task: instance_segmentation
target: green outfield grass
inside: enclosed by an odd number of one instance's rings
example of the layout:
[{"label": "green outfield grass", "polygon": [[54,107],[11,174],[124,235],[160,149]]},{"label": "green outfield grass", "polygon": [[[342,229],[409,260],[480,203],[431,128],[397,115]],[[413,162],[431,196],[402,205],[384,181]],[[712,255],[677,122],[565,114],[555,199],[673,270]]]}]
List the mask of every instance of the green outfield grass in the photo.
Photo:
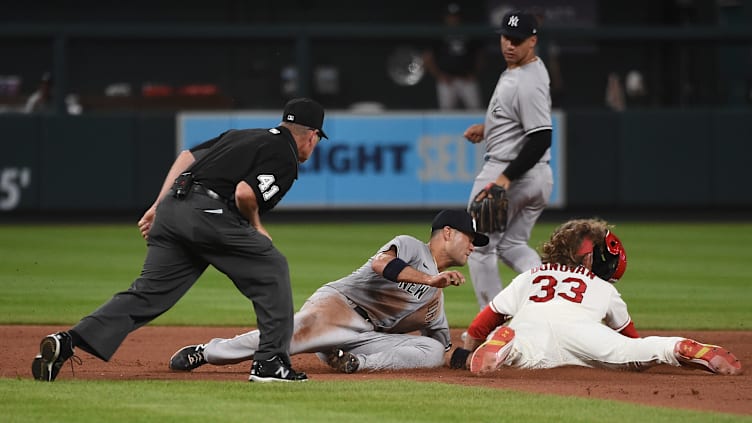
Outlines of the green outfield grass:
[{"label": "green outfield grass", "polygon": [[263,384],[186,381],[180,382],[156,381],[58,381],[50,385],[28,380],[0,379],[0,409],[4,422],[46,421],[51,422],[180,422],[255,422],[326,422],[380,423],[389,422],[433,423],[440,422],[639,422],[748,422],[752,419],[733,415],[639,406],[614,401],[524,393],[485,388],[458,386],[439,383],[419,383],[407,381],[314,381],[292,384]]},{"label": "green outfield grass", "polygon": [[[749,330],[752,326],[752,291],[749,287],[748,267],[752,257],[752,224],[657,223],[617,223],[615,230],[627,247],[629,268],[617,286],[628,303],[638,329],[718,329]],[[0,227],[0,280],[4,289],[0,301],[0,323],[73,324],[120,290],[125,290],[139,273],[146,248],[134,225],[23,225]],[[341,224],[275,224],[268,227],[277,246],[289,259],[296,309],[322,284],[349,274],[394,235],[405,233],[427,240],[430,225],[411,223],[384,224],[345,223]],[[247,325],[255,322],[252,307],[225,276],[210,268],[178,305],[155,321],[158,325]],[[455,327],[466,327],[479,309],[470,283],[446,289],[446,307],[450,324]],[[545,223],[535,227],[530,245],[538,246],[555,226]],[[502,277],[507,283],[515,275],[502,265]]]},{"label": "green outfield grass", "polygon": [[[313,380],[305,384],[257,385],[237,382],[173,381],[95,381],[61,380],[49,385],[25,379],[0,379],[0,420],[10,422],[43,421],[112,421],[135,422],[145,421],[362,422],[468,422],[501,421],[631,422],[647,419],[652,422],[752,421],[750,417],[647,407],[602,400],[529,394],[489,389],[407,381],[369,381],[348,379],[326,382]],[[750,330],[752,295],[747,267],[752,258],[752,224],[618,222],[615,231],[627,247],[629,262],[625,276],[618,285],[639,329],[707,329]],[[120,290],[127,289],[140,270],[146,246],[133,225],[0,225],[0,324],[41,324],[72,325]],[[386,224],[268,224],[278,248],[289,257],[296,309],[319,285],[350,273],[394,235],[404,233],[427,240],[430,222]],[[218,272],[210,269],[178,305],[155,321],[155,325],[252,325],[256,320],[249,302]],[[447,312],[451,326],[466,327],[478,310],[471,285],[446,289]],[[534,230],[531,245],[538,246],[555,226],[542,222]],[[502,276],[507,283],[514,275],[504,267]]]}]

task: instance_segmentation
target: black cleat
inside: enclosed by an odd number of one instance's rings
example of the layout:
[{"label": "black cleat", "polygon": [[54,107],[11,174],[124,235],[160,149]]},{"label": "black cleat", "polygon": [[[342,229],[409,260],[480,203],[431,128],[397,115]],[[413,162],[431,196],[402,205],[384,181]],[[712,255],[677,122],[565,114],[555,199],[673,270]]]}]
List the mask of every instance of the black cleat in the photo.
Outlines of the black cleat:
[{"label": "black cleat", "polygon": [[308,380],[307,375],[303,372],[296,372],[278,356],[275,356],[268,360],[254,360],[251,369],[249,380],[253,382],[300,382]]},{"label": "black cleat", "polygon": [[350,374],[355,372],[358,370],[360,363],[356,356],[349,352],[346,352],[337,348],[328,353],[326,356],[326,361],[329,366],[342,373]]},{"label": "black cleat", "polygon": [[46,336],[40,343],[40,354],[35,357],[32,363],[32,374],[36,380],[50,382],[55,380],[63,363],[73,356],[73,351],[72,340],[70,336],[67,332],[59,332]]},{"label": "black cleat", "polygon": [[169,364],[169,369],[177,371],[190,371],[208,363],[204,354],[205,344],[201,344],[199,345],[193,345],[187,346],[176,352],[171,358]]}]

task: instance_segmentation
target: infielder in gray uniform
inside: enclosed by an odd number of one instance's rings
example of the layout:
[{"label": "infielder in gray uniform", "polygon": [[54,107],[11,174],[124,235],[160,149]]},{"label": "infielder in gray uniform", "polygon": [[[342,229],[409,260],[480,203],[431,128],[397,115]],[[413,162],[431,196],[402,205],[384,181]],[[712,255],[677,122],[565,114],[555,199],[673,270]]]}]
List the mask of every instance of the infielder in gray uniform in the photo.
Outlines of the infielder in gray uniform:
[{"label": "infielder in gray uniform", "polygon": [[486,142],[483,167],[475,179],[468,203],[490,182],[505,188],[508,196],[508,219],[504,232],[489,233],[490,243],[485,247],[476,249],[467,262],[479,305],[482,309],[502,288],[498,265],[498,258],[519,273],[540,264],[540,257],[528,244],[532,228],[545,207],[553,187],[552,171],[549,165],[552,128],[549,76],[544,64],[535,53],[538,30],[536,18],[530,14],[516,11],[505,15],[501,29],[500,46],[508,67],[501,75],[487,109],[484,123],[471,125],[463,134],[472,143]]},{"label": "infielder in gray uniform", "polygon": [[[294,318],[294,330],[290,346],[290,355],[316,352],[321,359],[340,372],[349,373],[365,369],[372,370],[441,367],[444,363],[444,355],[451,345],[448,325],[443,304],[443,288],[451,285],[458,286],[466,281],[460,270],[446,270],[450,267],[464,265],[475,246],[483,246],[489,242],[485,235],[475,232],[471,217],[463,210],[443,210],[433,220],[430,241],[426,243],[408,235],[398,235],[381,247],[366,263],[349,275],[321,287],[306,301]],[[259,330],[254,330],[230,339],[215,338],[205,344],[187,346],[175,353],[170,361],[170,369],[187,371],[208,363],[217,365],[237,363],[253,359],[259,345]],[[418,330],[421,335],[407,334]]]}]

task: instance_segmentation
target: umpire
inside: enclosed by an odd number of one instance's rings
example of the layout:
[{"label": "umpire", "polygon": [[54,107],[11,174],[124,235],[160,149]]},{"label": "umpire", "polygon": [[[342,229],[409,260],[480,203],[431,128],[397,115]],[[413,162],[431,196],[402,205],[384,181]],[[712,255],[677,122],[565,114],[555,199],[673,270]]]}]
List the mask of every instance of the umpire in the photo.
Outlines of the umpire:
[{"label": "umpire", "polygon": [[105,361],[110,359],[129,333],[151,321],[172,307],[190,288],[210,264],[228,276],[242,293],[253,302],[260,334],[260,345],[251,370],[250,381],[304,381],[308,376],[292,369],[288,352],[293,329],[293,304],[287,259],[274,246],[268,233],[261,223],[260,215],[272,209],[289,190],[298,176],[298,163],[306,162],[322,137],[327,138],[323,130],[324,110],[320,104],[308,98],[297,98],[286,103],[280,125],[274,128],[230,130],[179,155],[169,173],[156,202],[138,224],[149,246],[141,274],[127,290],[119,293],[68,331],[48,335],[40,342],[40,354],[33,360],[32,373],[37,380],[53,381],[65,361],[72,356],[75,346]]}]

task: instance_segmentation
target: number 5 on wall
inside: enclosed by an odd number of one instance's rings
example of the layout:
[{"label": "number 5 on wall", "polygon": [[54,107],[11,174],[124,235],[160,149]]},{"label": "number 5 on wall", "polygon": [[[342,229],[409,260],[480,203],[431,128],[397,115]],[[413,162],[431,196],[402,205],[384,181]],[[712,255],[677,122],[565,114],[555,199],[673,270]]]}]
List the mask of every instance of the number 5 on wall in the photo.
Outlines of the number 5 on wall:
[{"label": "number 5 on wall", "polygon": [[29,168],[4,168],[0,170],[0,210],[12,210],[16,208],[20,202],[21,198],[21,190],[29,185],[31,178],[31,172]]}]

